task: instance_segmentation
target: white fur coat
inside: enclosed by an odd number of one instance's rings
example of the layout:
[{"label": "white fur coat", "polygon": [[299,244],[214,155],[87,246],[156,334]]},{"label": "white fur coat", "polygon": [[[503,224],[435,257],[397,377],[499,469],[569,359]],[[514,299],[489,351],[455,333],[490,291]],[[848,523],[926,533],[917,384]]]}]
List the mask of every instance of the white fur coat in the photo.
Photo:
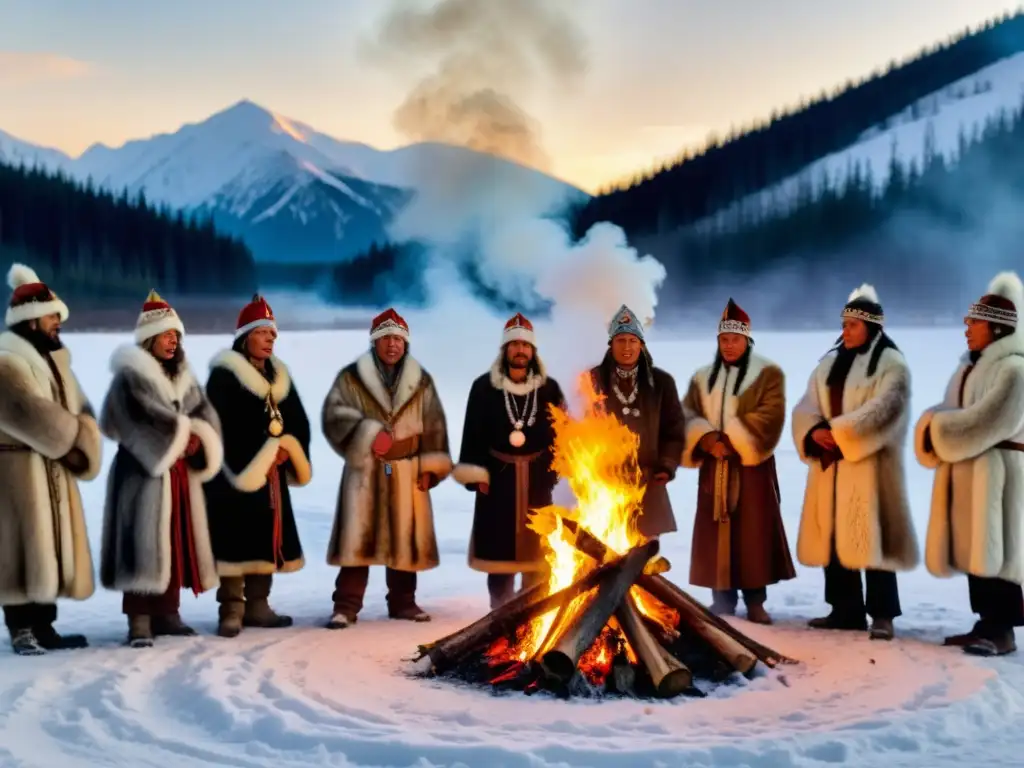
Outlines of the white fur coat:
[{"label": "white fur coat", "polygon": [[[838,354],[833,350],[822,359],[810,377],[806,391],[792,413],[792,435],[800,458],[809,467],[797,545],[798,561],[807,566],[825,566],[830,562],[833,539],[839,562],[850,569],[910,570],[919,563],[919,549],[906,490],[903,452],[909,428],[910,372],[901,353],[891,347],[883,350],[873,377],[867,371],[880,334],[865,353],[856,356],[845,382],[841,415],[832,417],[827,377]],[[818,459],[805,452],[810,431],[827,421],[843,459],[823,470]]]},{"label": "white fur coat", "polygon": [[[915,453],[922,466],[936,469],[926,543],[926,567],[934,576],[947,577],[960,571],[982,577],[997,577],[1019,584],[1024,583],[1024,452],[995,447],[1002,441],[1024,442],[1024,332],[1018,332],[992,343],[982,354],[965,382],[962,406],[959,400],[961,385],[971,363],[965,354],[948,385],[943,401],[922,413],[915,430]],[[925,431],[930,436],[930,451],[925,446]]]}]

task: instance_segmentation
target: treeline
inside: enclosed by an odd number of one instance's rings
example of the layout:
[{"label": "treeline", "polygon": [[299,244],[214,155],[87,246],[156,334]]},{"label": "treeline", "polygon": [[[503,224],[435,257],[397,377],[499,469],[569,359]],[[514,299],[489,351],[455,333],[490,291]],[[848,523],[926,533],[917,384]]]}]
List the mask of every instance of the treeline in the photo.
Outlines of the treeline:
[{"label": "treeline", "polygon": [[930,315],[938,305],[962,313],[957,301],[981,288],[998,269],[1020,269],[1021,244],[1024,240],[1024,218],[1018,214],[1024,204],[1024,101],[1018,109],[999,113],[970,134],[962,132],[952,160],[937,150],[930,125],[925,134],[922,162],[902,160],[895,144],[887,167],[876,169],[854,162],[841,179],[803,180],[790,203],[777,210],[748,206],[734,217],[720,217],[715,226],[691,227],[671,237],[671,252],[659,253],[669,272],[661,299],[669,304],[687,301],[696,286],[759,284],[765,286],[790,319],[819,316],[823,306],[836,301],[823,286],[838,282],[852,289],[853,281],[870,280],[897,296],[904,315]]},{"label": "treeline", "polygon": [[132,198],[126,191],[118,195],[78,183],[62,173],[33,168],[0,164],[0,265],[5,271],[13,261],[22,261],[33,267],[44,280],[52,280],[56,291],[78,299],[128,297],[137,298],[153,287],[168,295],[248,296],[256,289],[256,272],[251,252],[240,240],[221,235],[210,220],[150,205],[142,194]]},{"label": "treeline", "polygon": [[[740,199],[794,175],[814,161],[852,145],[863,133],[932,93],[942,89],[1011,54],[1024,51],[1024,12],[1000,17],[925,50],[903,64],[892,61],[886,69],[860,82],[848,82],[830,94],[826,93],[723,138],[712,137],[704,147],[684,153],[673,162],[641,174],[626,183],[594,197],[574,212],[572,219],[574,233],[580,238],[596,222],[609,221],[622,227],[630,237],[667,233],[706,217]],[[963,93],[950,93],[953,97],[970,95],[970,87]]]},{"label": "treeline", "polygon": [[427,249],[414,241],[400,244],[389,242],[380,244],[373,242],[367,250],[350,260],[333,265],[327,276],[326,299],[340,304],[382,306],[398,302],[406,306],[423,306],[428,299],[428,289],[425,279],[425,271],[428,265]]}]

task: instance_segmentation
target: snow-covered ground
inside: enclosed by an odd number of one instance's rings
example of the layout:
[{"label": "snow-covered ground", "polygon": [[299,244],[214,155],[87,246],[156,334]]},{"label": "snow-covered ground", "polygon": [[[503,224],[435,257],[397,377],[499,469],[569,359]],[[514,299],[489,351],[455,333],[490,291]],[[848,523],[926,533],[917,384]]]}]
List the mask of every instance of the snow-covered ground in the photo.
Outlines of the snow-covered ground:
[{"label": "snow-covered ground", "polygon": [[[903,608],[895,643],[870,642],[863,633],[814,633],[803,622],[825,611],[822,572],[798,567],[798,579],[770,589],[768,607],[779,621],[775,627],[744,626],[751,635],[803,662],[737,685],[721,687],[709,699],[664,702],[560,701],[542,696],[503,696],[405,676],[403,661],[425,642],[476,619],[487,610],[485,578],[465,565],[472,496],[449,480],[433,491],[443,564],[420,577],[420,601],[436,618],[427,625],[388,621],[383,601],[383,572],[374,571],[362,620],[350,630],[331,632],[320,627],[330,613],[334,571],[323,563],[342,463],[316,433],[312,450],[314,480],[293,494],[308,563],[304,571],[277,579],[272,603],[296,617],[296,626],[283,630],[248,630],[232,641],[215,636],[215,595],[183,596],[183,613],[202,633],[202,637],[162,640],[149,651],[122,648],[126,628],[118,594],[101,591],[85,603],[61,603],[58,629],[88,632],[93,648],[25,659],[0,648],[0,765],[65,768],[233,766],[237,768],[300,766],[468,766],[484,768],[562,766],[819,766],[829,764],[903,766],[1020,765],[1024,741],[1024,666],[1019,657],[980,661],[939,645],[943,633],[966,629],[972,622],[964,579],[935,580],[922,569],[899,578]],[[482,328],[480,342],[454,343],[449,333],[416,333],[414,351],[438,381],[448,412],[453,448],[457,452],[468,385],[494,359],[496,329]],[[365,331],[282,334],[278,353],[289,363],[317,433],[320,404],[337,369],[365,349]],[[911,363],[914,376],[914,415],[938,400],[963,344],[958,328],[891,332]],[[804,334],[758,334],[758,350],[785,366],[791,407],[835,332]],[[106,363],[113,348],[128,337],[66,334],[83,387],[98,408],[110,379]],[[683,470],[670,488],[681,532],[663,538],[663,552],[674,562],[670,578],[686,586],[695,484],[695,473]],[[684,384],[694,368],[710,358],[712,339],[682,342],[655,335],[650,343],[655,360]],[[794,547],[805,476],[787,432],[778,454],[784,516]],[[923,539],[932,477],[908,456],[911,503]],[[185,342],[201,379],[210,356],[229,341],[226,337],[188,337]],[[103,476],[83,489],[97,556],[103,496]]]}]

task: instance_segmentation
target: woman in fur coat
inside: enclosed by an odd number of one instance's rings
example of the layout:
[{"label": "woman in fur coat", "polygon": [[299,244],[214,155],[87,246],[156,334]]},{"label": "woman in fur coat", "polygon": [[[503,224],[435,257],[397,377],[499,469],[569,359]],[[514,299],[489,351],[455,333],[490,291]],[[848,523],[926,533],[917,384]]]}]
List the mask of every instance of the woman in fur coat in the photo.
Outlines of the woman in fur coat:
[{"label": "woman in fur coat", "polygon": [[197,595],[219,584],[211,547],[203,485],[220,471],[223,455],[217,415],[204,395],[184,357],[181,339],[185,329],[173,309],[153,291],[144,305],[135,330],[135,344],[116,349],[111,362],[114,377],[102,409],[100,425],[104,435],[119,445],[108,479],[103,529],[100,576],[104,587],[124,592],[122,609],[129,622],[129,645],[148,648],[157,635],[194,635],[196,631],[182,622],[179,612],[181,589],[190,589]]},{"label": "woman in fur coat", "polygon": [[1024,626],[1024,450],[1024,335],[1016,333],[1020,308],[1024,307],[1024,287],[1016,273],[1002,273],[994,278],[985,296],[972,306],[965,319],[968,353],[964,355],[948,386],[943,402],[925,411],[915,428],[915,450],[919,463],[936,471],[926,545],[926,566],[933,575],[943,577],[966,572],[971,608],[980,618],[969,632],[946,638],[945,645],[960,646],[968,653],[990,656],[1015,652],[1014,627]]},{"label": "woman in fur coat", "polygon": [[262,297],[256,296],[239,314],[234,345],[213,358],[206,392],[221,421],[225,455],[222,471],[206,488],[214,552],[221,584],[216,597],[220,605],[218,634],[234,638],[244,626],[274,628],[291,626],[291,617],[275,613],[268,603],[274,574],[299,571],[305,564],[288,486],[304,486],[312,479],[309,457],[310,428],[306,412],[285,364],[272,353],[278,333],[272,311]]},{"label": "woman in fur coat", "polygon": [[[872,616],[871,638],[889,640],[893,638],[893,619],[901,615],[895,571],[915,568],[919,558],[917,540],[908,504],[903,463],[903,450],[909,426],[910,373],[902,355],[883,330],[884,315],[876,291],[866,284],[852,293],[842,313],[843,327],[840,343],[826,354],[810,377],[806,392],[793,411],[792,432],[800,458],[809,468],[797,545],[798,560],[805,565],[825,567],[825,600],[833,607],[830,615],[810,621],[813,628],[860,630],[867,629],[866,615]],[[860,570],[865,571],[866,600]]]},{"label": "woman in fur coat", "polygon": [[697,505],[692,542],[690,584],[712,588],[714,613],[734,616],[741,589],[749,621],[769,625],[772,619],[764,607],[768,585],[796,577],[782,518],[774,453],[785,424],[785,379],[780,367],[753,353],[750,318],[731,298],[719,324],[718,349],[713,363],[695,372],[682,405],[687,435],[681,465],[700,468]]}]

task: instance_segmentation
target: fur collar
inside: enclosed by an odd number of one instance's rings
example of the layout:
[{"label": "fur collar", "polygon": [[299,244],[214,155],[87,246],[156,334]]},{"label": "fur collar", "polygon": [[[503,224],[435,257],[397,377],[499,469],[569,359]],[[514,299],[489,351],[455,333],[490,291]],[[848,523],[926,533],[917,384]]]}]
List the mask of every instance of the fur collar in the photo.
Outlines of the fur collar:
[{"label": "fur collar", "polygon": [[[21,336],[11,331],[0,332],[0,352],[5,352],[23,359],[30,367],[36,379],[41,383],[56,383],[51,369],[41,354],[34,346]],[[65,347],[50,354],[61,371],[70,370],[71,352]]]},{"label": "fur collar", "polygon": [[283,362],[275,356],[271,357],[275,378],[273,384],[269,383],[263,375],[242,355],[234,350],[228,349],[217,354],[211,361],[209,366],[211,370],[218,367],[226,369],[235,375],[241,385],[259,398],[264,399],[269,393],[276,403],[280,403],[287,397],[291,390],[291,383],[290,372]]},{"label": "fur collar", "polygon": [[407,353],[404,362],[402,370],[395,390],[394,401],[385,387],[374,361],[373,352],[369,351],[358,358],[356,362],[356,371],[361,382],[367,390],[388,414],[394,413],[407,403],[419,387],[423,376],[423,370],[416,360]]},{"label": "fur collar", "polygon": [[535,360],[539,369],[539,375],[530,375],[525,382],[513,382],[503,373],[504,351],[503,349],[492,365],[489,370],[490,381],[493,387],[499,390],[503,389],[511,394],[522,396],[542,387],[547,382],[547,372],[542,360],[539,356],[535,356]]},{"label": "fur collar", "polygon": [[[1020,327],[1017,331],[994,342],[987,347],[979,357],[970,376],[967,381],[968,390],[973,390],[972,384],[983,381],[991,374],[992,368],[1005,359],[1012,356],[1024,356],[1024,327]],[[970,365],[970,351],[961,354],[960,366],[963,370]]]},{"label": "fur collar", "polygon": [[[751,351],[748,360],[745,376],[737,394],[733,394],[738,369],[736,366],[728,367],[723,362],[715,383],[716,392],[727,386],[726,398],[737,396],[747,390],[759,377],[766,367],[777,367],[774,363],[767,359],[758,355]],[[713,362],[698,370],[698,381],[701,386],[701,393],[707,393],[707,386],[714,364]]]},{"label": "fur collar", "polygon": [[148,352],[135,344],[125,344],[114,351],[110,364],[110,369],[115,375],[126,370],[134,372],[151,384],[169,405],[175,402],[181,403],[196,380],[187,360],[183,361],[177,377],[169,377],[159,362]]}]

